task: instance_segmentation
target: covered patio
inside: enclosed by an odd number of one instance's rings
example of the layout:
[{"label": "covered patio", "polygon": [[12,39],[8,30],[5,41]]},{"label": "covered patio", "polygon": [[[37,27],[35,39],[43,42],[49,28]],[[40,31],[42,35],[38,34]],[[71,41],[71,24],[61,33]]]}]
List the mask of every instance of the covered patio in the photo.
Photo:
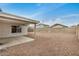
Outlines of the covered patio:
[{"label": "covered patio", "polygon": [[20,36],[18,37],[13,37],[7,38],[3,38],[4,42],[6,40],[8,40],[8,42],[2,45],[0,45],[0,50],[3,49],[5,49],[12,46],[17,45],[24,43],[30,42],[34,40],[33,38],[30,38],[26,36]]},{"label": "covered patio", "polygon": [[35,40],[33,39],[28,37],[27,34],[28,36],[28,30],[27,32],[28,28],[28,25],[33,24],[34,26],[34,38],[36,34],[36,24],[39,23],[38,21],[30,19],[23,17],[10,14],[2,12],[0,12],[0,49],[2,49],[12,46],[23,43]]}]

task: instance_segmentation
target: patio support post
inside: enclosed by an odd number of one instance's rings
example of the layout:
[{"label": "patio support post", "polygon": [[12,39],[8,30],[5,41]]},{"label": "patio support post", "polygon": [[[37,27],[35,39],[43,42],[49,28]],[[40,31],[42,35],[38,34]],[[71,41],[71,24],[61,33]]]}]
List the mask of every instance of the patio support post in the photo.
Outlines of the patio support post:
[{"label": "patio support post", "polygon": [[34,24],[34,38],[36,38],[36,24]]},{"label": "patio support post", "polygon": [[78,26],[75,27],[76,34],[76,38],[78,41]]}]

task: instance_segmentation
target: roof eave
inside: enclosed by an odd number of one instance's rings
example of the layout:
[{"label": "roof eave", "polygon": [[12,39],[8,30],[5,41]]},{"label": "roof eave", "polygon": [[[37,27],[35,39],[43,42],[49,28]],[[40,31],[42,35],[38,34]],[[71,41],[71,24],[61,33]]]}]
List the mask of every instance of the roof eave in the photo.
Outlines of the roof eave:
[{"label": "roof eave", "polygon": [[[31,19],[27,18],[14,15],[2,12],[0,13],[4,14],[9,15],[16,17],[20,17],[21,19],[19,19],[8,17],[7,18],[15,19],[18,20],[28,22],[34,24],[40,23],[41,22]],[[6,16],[2,16],[0,17],[4,17]],[[25,20],[21,20],[23,19],[24,19]]]}]

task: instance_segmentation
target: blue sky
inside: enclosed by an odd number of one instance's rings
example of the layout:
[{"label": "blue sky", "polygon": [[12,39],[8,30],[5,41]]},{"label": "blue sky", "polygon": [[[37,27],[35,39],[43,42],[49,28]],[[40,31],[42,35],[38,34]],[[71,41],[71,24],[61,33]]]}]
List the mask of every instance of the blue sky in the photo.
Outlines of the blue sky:
[{"label": "blue sky", "polygon": [[1,7],[3,11],[9,13],[21,16],[33,19],[38,20],[42,23],[44,23],[50,25],[57,23],[61,23],[62,24],[71,26],[72,25],[79,24],[79,3],[69,3],[71,4],[67,3],[0,3],[0,9]]}]

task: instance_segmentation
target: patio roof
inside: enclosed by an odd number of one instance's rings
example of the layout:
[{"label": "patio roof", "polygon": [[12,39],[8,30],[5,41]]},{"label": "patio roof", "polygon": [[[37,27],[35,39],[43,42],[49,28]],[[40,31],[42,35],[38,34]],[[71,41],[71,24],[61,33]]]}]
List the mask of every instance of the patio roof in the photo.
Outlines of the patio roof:
[{"label": "patio roof", "polygon": [[36,24],[40,22],[32,19],[31,19],[19,16],[7,13],[3,12],[0,12],[0,18],[4,18],[8,19],[8,18],[12,20],[17,20],[25,22],[30,22],[28,23]]}]

